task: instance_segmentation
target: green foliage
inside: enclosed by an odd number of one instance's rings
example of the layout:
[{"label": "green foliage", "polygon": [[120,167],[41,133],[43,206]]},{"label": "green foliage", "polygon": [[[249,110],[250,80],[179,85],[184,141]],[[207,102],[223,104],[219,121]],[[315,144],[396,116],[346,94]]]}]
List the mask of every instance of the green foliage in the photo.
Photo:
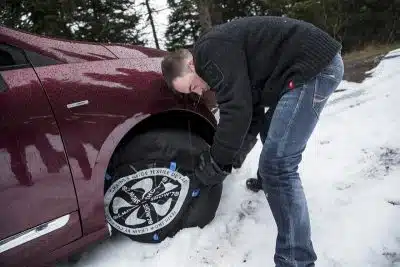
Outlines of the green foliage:
[{"label": "green foliage", "polygon": [[[400,0],[388,0],[384,1],[380,0],[217,0],[212,3],[220,8],[219,10],[222,14],[222,22],[226,22],[239,17],[262,15],[286,16],[299,19],[310,22],[326,31],[336,39],[342,42],[345,52],[372,42],[381,43],[392,43],[400,40]],[[183,29],[181,24],[175,22],[184,14],[189,10],[193,13],[200,8],[195,4],[199,4],[199,0],[180,0],[180,4],[172,0],[169,2],[174,2],[173,12],[168,30],[168,37],[170,41],[170,48],[187,45],[187,40],[183,38],[174,38],[185,32],[192,32],[188,25]],[[198,27],[199,23],[192,23]]]},{"label": "green foliage", "polygon": [[0,10],[0,23],[12,28],[20,29],[39,34],[70,39],[90,41],[107,42],[122,42],[140,44],[145,43],[141,38],[140,30],[137,28],[140,19],[139,15],[135,13],[135,7],[132,0],[26,0],[14,1],[6,1]]},{"label": "green foliage", "polygon": [[169,17],[169,25],[165,34],[166,40],[166,46],[167,50],[174,50],[179,48],[188,47],[192,45],[197,39],[200,33],[200,24],[198,19],[198,15],[197,8],[193,0],[168,0],[169,7],[171,8],[171,13]]},{"label": "green foliage", "polygon": [[[236,18],[248,16],[263,15],[286,16],[303,20],[310,22],[326,31],[335,38],[343,43],[344,50],[352,50],[372,42],[386,44],[400,41],[400,0],[253,0],[167,0],[171,11],[169,18],[169,24],[165,35],[167,50],[172,50],[182,47],[191,47],[201,33],[205,31],[200,25],[204,28],[213,25],[226,22]],[[125,42],[139,44],[145,44],[142,31],[139,27],[139,21],[148,14],[139,14],[138,5],[143,4],[143,0],[3,0],[0,6],[0,24],[40,34],[71,39],[104,42]],[[204,10],[208,10],[208,14],[204,15]]]},{"label": "green foliage", "polygon": [[220,3],[222,14],[223,22],[226,22],[236,18],[249,16],[266,15],[267,13],[267,4],[260,0],[221,0]]},{"label": "green foliage", "polygon": [[0,22],[5,25],[14,28],[20,29],[31,32],[41,34],[45,34],[53,36],[63,36],[71,38],[71,30],[67,27],[67,23],[71,21],[72,17],[68,15],[72,11],[73,5],[73,1],[32,0],[22,0],[20,1],[7,1],[3,3],[3,7],[0,12]]},{"label": "green foliage", "polygon": [[140,39],[140,35],[136,27],[141,17],[134,13],[135,5],[131,1],[123,0],[77,0],[75,12],[73,14],[74,21],[72,25],[73,26],[75,38],[79,40],[86,40],[100,42],[125,42],[139,44],[144,42]]},{"label": "green foliage", "polygon": [[[169,24],[166,32],[167,50],[174,50],[183,47],[190,47],[197,39],[201,33],[201,29],[199,19],[199,6],[200,1],[196,0],[168,0],[168,3],[171,9],[171,14],[169,18]],[[240,17],[256,15],[265,15],[267,10],[267,5],[261,0],[222,0],[220,1],[209,2],[213,4],[217,7],[217,12],[211,14],[217,15],[221,15],[222,23]],[[214,21],[220,21],[220,18],[210,18]]]}]

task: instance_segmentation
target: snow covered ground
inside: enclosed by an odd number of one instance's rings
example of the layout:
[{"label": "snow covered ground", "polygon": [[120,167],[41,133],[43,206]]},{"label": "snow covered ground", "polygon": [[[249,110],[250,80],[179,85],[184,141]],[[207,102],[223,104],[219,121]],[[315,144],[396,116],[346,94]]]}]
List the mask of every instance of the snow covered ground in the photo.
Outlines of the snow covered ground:
[{"label": "snow covered ground", "polygon": [[[345,89],[334,94],[327,106],[305,152],[300,169],[302,179],[309,205],[314,246],[318,256],[317,266],[340,267],[338,266],[361,267],[373,266],[392,267],[400,267],[400,49],[388,54],[375,69],[369,71],[372,76],[360,84],[342,82],[339,89]],[[70,266],[82,267],[125,266],[155,267],[176,266],[182,267],[213,266],[223,267],[234,266],[274,266],[273,260],[276,232],[276,226],[263,193],[254,194],[245,189],[245,179],[256,174],[259,153],[262,145],[258,143],[246,160],[244,166],[228,177],[226,181],[220,206],[214,221],[203,229],[186,229],[177,234],[173,239],[168,239],[158,245],[146,245],[132,242],[126,238],[120,237],[107,240],[86,252],[78,263]]]}]

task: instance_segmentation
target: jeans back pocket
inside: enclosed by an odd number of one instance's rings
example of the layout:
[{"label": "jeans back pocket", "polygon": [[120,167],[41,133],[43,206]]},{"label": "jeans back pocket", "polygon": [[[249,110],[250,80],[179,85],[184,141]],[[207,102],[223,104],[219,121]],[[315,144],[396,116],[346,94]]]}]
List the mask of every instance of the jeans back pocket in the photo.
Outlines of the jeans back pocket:
[{"label": "jeans back pocket", "polygon": [[316,78],[314,91],[313,102],[313,108],[315,112],[317,117],[319,116],[329,97],[336,89],[342,80],[343,76],[344,68],[342,59],[339,53],[333,59],[330,64],[326,67],[318,74]]}]

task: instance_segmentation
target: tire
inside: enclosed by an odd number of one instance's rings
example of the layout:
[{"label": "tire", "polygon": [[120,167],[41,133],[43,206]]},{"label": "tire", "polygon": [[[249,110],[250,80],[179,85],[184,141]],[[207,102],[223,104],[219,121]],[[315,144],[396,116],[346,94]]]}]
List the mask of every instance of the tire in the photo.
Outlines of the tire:
[{"label": "tire", "polygon": [[194,169],[199,154],[204,150],[209,148],[208,144],[200,137],[182,130],[170,129],[152,130],[137,136],[117,150],[110,164],[107,174],[110,179],[107,185],[104,199],[106,218],[112,229],[125,235],[135,241],[147,243],[159,243],[168,237],[172,237],[183,228],[194,227],[203,227],[213,220],[220,201],[222,190],[222,184],[211,187],[202,185],[194,175]]}]

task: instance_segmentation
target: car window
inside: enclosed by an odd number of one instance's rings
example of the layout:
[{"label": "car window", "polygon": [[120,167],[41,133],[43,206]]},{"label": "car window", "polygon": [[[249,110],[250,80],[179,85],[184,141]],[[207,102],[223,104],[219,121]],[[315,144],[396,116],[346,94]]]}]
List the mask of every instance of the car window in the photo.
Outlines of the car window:
[{"label": "car window", "polygon": [[0,44],[0,71],[30,67],[29,63],[24,54],[22,50],[18,48],[5,44]]}]

